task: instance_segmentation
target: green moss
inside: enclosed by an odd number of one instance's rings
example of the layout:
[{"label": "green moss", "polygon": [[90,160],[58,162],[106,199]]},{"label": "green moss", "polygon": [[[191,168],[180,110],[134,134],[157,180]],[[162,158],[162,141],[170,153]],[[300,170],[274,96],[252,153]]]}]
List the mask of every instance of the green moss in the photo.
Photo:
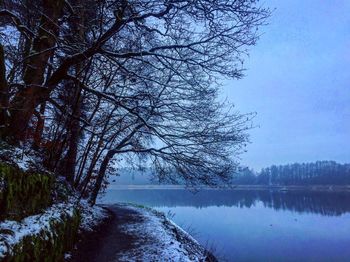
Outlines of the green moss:
[{"label": "green moss", "polygon": [[13,248],[11,256],[6,256],[5,261],[14,262],[39,261],[48,262],[64,261],[64,254],[68,251],[72,250],[77,240],[79,224],[80,224],[80,215],[77,209],[72,217],[65,215],[58,221],[52,220],[50,223],[51,231],[42,230],[40,234],[23,238],[22,241]]},{"label": "green moss", "polygon": [[20,219],[27,216],[38,213],[47,207],[52,204],[52,190],[54,183],[54,178],[47,174],[41,174],[26,172],[24,172],[18,168],[0,162],[0,185],[2,182],[2,189],[0,189],[0,219],[4,218],[15,219]]},{"label": "green moss", "polygon": [[135,203],[129,202],[125,203],[131,206],[133,206],[139,208],[147,209],[147,207],[143,205]]},{"label": "green moss", "polygon": [[[68,186],[63,182],[56,181],[54,177],[49,174],[41,174],[30,172],[25,172],[18,168],[2,162],[0,162],[0,219],[9,219],[20,220],[28,216],[40,213],[55,201],[64,202],[70,193]],[[76,208],[72,217],[64,213],[60,219],[52,219],[50,222],[50,229],[43,229],[39,234],[26,236],[16,245],[12,248],[10,253],[5,257],[4,261],[15,262],[38,261],[49,262],[64,261],[64,254],[73,248],[77,239],[80,222],[80,214]],[[0,233],[9,234],[12,232],[0,232]]]}]

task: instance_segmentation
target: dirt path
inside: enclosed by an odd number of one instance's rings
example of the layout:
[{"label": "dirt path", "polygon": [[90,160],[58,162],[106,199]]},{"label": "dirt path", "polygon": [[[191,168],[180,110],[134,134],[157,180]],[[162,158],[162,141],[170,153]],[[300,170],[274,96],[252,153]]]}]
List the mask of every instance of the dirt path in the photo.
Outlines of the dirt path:
[{"label": "dirt path", "polygon": [[92,233],[87,234],[77,246],[77,250],[72,255],[70,261],[97,262],[126,261],[216,261],[202,246],[189,235],[172,222],[165,218],[163,214],[147,208],[119,204],[108,206],[108,209],[111,213],[110,220]]},{"label": "dirt path", "polygon": [[88,234],[78,246],[78,250],[74,252],[73,256],[71,261],[99,262],[110,261],[117,261],[118,256],[124,252],[132,248],[136,245],[137,237],[125,233],[122,229],[126,224],[133,223],[142,223],[142,218],[136,211],[118,206],[109,206],[108,208],[111,212],[112,215],[109,221],[106,223],[95,232]]}]

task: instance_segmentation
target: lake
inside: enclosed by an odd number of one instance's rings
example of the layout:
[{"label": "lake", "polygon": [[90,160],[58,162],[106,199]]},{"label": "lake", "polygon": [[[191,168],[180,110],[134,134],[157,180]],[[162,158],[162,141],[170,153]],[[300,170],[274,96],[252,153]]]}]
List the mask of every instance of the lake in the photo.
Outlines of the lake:
[{"label": "lake", "polygon": [[280,192],[258,191],[218,190],[204,190],[194,193],[181,189],[116,189],[108,191],[99,201],[108,204],[119,202],[129,202],[149,206],[166,213],[170,218],[196,238],[201,244],[209,249],[222,261],[350,261],[350,193],[320,192]]}]

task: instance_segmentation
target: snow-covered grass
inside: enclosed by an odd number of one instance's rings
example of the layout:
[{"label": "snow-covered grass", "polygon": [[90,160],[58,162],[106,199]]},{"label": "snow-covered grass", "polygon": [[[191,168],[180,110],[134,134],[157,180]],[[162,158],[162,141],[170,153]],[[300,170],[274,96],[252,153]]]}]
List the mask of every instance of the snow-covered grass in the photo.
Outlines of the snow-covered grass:
[{"label": "snow-covered grass", "polygon": [[206,250],[195,240],[191,236],[170,220],[166,218],[164,214],[148,208],[127,205],[123,205],[123,207],[136,211],[141,218],[143,222],[130,223],[124,226],[122,230],[127,234],[132,235],[138,238],[138,245],[122,255],[117,261],[159,261],[160,258],[163,261],[204,261]]},{"label": "snow-covered grass", "polygon": [[38,235],[45,231],[49,241],[49,236],[56,234],[52,225],[53,222],[60,223],[64,223],[63,219],[66,217],[73,217],[74,213],[74,210],[79,210],[81,219],[80,228],[79,228],[81,232],[86,231],[91,231],[103,221],[108,215],[105,209],[97,206],[92,207],[88,205],[87,201],[83,200],[77,205],[75,199],[71,197],[70,201],[53,205],[40,214],[27,217],[20,221],[6,220],[0,223],[0,260],[5,257],[8,253],[12,254],[12,249],[24,239],[25,237]]},{"label": "snow-covered grass", "polygon": [[62,222],[62,218],[66,216],[72,217],[74,212],[74,205],[71,203],[61,203],[49,207],[46,211],[41,214],[30,216],[25,218],[21,221],[6,220],[0,223],[0,258],[4,257],[7,253],[11,253],[14,246],[20,243],[23,238],[27,236],[34,236],[39,234],[44,231],[49,235],[55,234],[52,227],[52,222]]},{"label": "snow-covered grass", "polygon": [[[47,205],[42,208],[35,210],[36,211],[23,214],[34,214],[24,218],[19,215],[22,220],[8,220],[16,218],[9,216],[4,216],[6,220],[0,221],[0,261],[6,256],[13,255],[19,247],[22,250],[24,242],[28,243],[28,239],[32,240],[36,239],[52,241],[57,238],[57,234],[62,234],[62,232],[55,232],[58,224],[65,228],[70,225],[77,227],[80,219],[80,232],[93,230],[98,225],[108,216],[106,210],[97,206],[92,207],[84,200],[79,201],[75,195],[75,191],[67,184],[64,178],[56,177],[54,186],[48,186],[47,190],[53,203],[50,207],[46,206],[52,201],[48,201]],[[24,146],[22,148],[16,147],[0,142],[0,163],[7,165],[15,170],[12,175],[16,177],[17,173],[16,166],[24,172],[29,171],[34,171],[39,174],[45,174],[50,175],[40,164],[40,156],[36,154],[33,150]],[[0,193],[4,190],[7,182],[0,175]],[[16,195],[24,191],[15,191]],[[28,197],[34,197],[31,192]]]},{"label": "snow-covered grass", "polygon": [[92,231],[106,219],[109,215],[106,209],[100,207],[95,205],[96,206],[91,207],[86,200],[81,200],[79,206],[81,217],[80,231]]}]

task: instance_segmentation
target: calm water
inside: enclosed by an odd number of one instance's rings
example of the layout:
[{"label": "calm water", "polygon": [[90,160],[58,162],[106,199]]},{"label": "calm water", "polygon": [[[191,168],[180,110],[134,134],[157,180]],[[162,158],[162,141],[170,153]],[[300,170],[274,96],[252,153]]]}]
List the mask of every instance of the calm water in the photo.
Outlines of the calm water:
[{"label": "calm water", "polygon": [[284,193],[274,193],[266,191],[254,192],[227,190],[205,190],[194,194],[184,190],[138,190],[109,190],[101,200],[103,203],[132,202],[150,206],[169,214],[174,221],[192,234],[198,241],[209,249],[222,260],[235,261],[350,261],[350,195],[339,193],[302,193],[298,192]]}]

